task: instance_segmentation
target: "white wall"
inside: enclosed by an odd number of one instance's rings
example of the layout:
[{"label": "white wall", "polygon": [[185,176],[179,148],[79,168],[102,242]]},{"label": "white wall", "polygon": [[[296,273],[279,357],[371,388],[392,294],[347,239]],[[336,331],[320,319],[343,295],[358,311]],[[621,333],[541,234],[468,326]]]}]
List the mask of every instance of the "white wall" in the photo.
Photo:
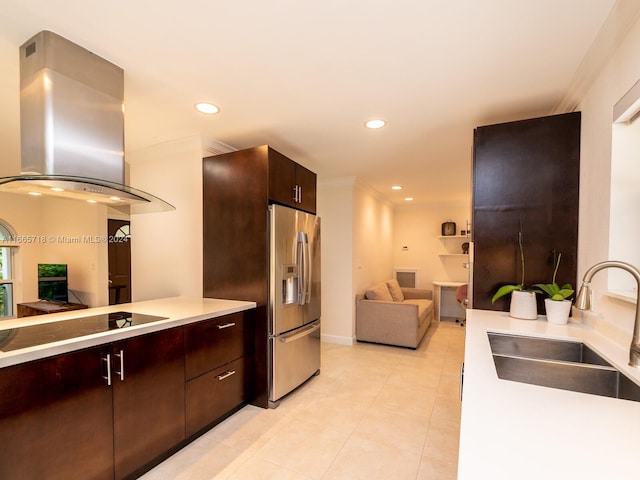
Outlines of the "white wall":
[{"label": "white wall", "polygon": [[433,280],[467,282],[469,270],[462,266],[468,261],[466,257],[442,257],[437,254],[444,253],[462,253],[461,245],[464,239],[440,239],[442,223],[449,220],[455,221],[458,235],[461,230],[466,230],[466,223],[471,217],[471,210],[470,203],[463,204],[447,204],[408,206],[395,209],[395,228],[393,246],[393,262],[394,268],[418,268],[418,288],[434,289],[432,284]]},{"label": "white wall", "polygon": [[200,136],[192,136],[129,153],[127,159],[130,164],[130,184],[139,189],[149,192],[175,206],[175,211],[131,215],[132,281],[132,300],[136,301],[180,295],[202,297],[202,149]]},{"label": "white wall", "polygon": [[92,306],[108,305],[108,253],[107,232],[107,207],[99,204],[91,204],[81,201],[62,199],[50,199],[43,203],[41,220],[43,231],[54,241],[48,241],[42,250],[38,263],[66,263],[68,267],[68,287],[76,296],[70,293],[68,301],[82,303]]},{"label": "white wall", "polygon": [[394,212],[392,206],[377,192],[369,187],[363,182],[357,180],[354,185],[353,197],[353,281],[355,292],[362,292],[369,286],[375,283],[391,279],[393,271],[393,244]]},{"label": "white wall", "polygon": [[[582,113],[581,152],[581,184],[578,269],[580,279],[587,268],[595,263],[609,258],[610,181],[611,176],[612,124],[612,107],[640,78],[640,24],[637,20],[626,36],[621,31],[615,32],[615,40],[620,42],[608,56],[608,62],[599,72],[592,84],[580,98],[578,108]],[[619,342],[628,343],[632,328],[635,306],[601,296],[602,292],[607,289],[607,271],[595,275],[593,283],[595,294],[594,315],[584,315],[585,320],[605,330]]]},{"label": "white wall", "polygon": [[352,278],[353,252],[353,193],[354,177],[318,183],[317,212],[321,219],[321,225],[322,313],[322,339],[331,343],[351,344],[353,340],[353,309],[355,295]]},{"label": "white wall", "polygon": [[371,284],[392,278],[393,208],[375,191],[354,177],[348,177],[318,183],[318,214],[322,219],[322,337],[324,341],[351,345],[355,340],[355,295]]},{"label": "white wall", "polygon": [[10,225],[21,238],[36,237],[34,242],[19,242],[18,253],[14,267],[16,272],[14,299],[16,303],[38,301],[37,278],[37,263],[68,263],[69,289],[76,294],[77,298],[70,294],[69,302],[81,302],[93,307],[108,304],[108,248],[106,243],[90,241],[89,239],[104,238],[107,232],[106,207],[78,201],[54,198],[36,198],[21,194],[1,193],[0,198],[0,220]]}]

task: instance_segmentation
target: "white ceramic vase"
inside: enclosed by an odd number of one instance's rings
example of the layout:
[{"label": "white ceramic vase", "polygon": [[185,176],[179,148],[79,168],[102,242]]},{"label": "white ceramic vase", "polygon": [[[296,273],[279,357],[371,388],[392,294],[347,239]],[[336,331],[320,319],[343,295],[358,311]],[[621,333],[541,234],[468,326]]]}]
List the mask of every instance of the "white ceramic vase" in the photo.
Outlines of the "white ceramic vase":
[{"label": "white ceramic vase", "polygon": [[512,292],[510,307],[510,316],[514,318],[530,320],[537,320],[537,312],[536,295],[534,292],[526,291],[520,291],[516,290]]},{"label": "white ceramic vase", "polygon": [[572,304],[571,300],[554,301],[549,298],[545,299],[546,316],[549,323],[558,324],[567,324]]}]

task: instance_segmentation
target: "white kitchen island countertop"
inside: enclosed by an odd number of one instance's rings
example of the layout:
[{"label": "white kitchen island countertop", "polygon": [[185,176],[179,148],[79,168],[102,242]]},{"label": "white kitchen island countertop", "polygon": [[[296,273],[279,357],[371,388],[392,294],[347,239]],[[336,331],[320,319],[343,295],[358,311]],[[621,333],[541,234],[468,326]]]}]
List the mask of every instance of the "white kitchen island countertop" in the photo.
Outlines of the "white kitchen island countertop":
[{"label": "white kitchen island countertop", "polygon": [[639,479],[640,437],[640,402],[629,401],[538,386],[498,379],[487,335],[488,331],[511,333],[583,341],[629,377],[640,385],[640,371],[628,366],[628,348],[622,348],[588,327],[576,322],[565,325],[550,325],[542,315],[536,321],[510,318],[507,312],[467,310],[464,377],[458,473],[458,480],[497,479]]},{"label": "white kitchen island countertop", "polygon": [[167,298],[70,311],[46,315],[40,315],[0,321],[0,330],[5,330],[102,314],[123,311],[165,317],[166,319],[98,333],[6,352],[0,350],[0,368],[68,352],[137,336],[216,317],[256,308],[256,302],[203,298],[173,297]]}]

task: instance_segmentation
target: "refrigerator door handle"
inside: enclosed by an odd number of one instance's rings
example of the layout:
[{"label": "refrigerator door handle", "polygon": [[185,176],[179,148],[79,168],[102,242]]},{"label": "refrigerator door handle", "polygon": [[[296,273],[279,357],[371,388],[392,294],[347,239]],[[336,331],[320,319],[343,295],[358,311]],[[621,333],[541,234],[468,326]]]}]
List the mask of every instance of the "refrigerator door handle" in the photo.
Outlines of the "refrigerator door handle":
[{"label": "refrigerator door handle", "polygon": [[294,333],[289,335],[286,335],[278,337],[280,342],[287,343],[292,342],[309,335],[321,328],[319,322],[318,324],[312,325],[299,332]]},{"label": "refrigerator door handle", "polygon": [[310,252],[308,236],[307,232],[298,232],[297,236],[296,257],[296,261],[299,266],[300,280],[298,284],[298,303],[301,305],[308,303],[308,291],[310,291]]},{"label": "refrigerator door handle", "polygon": [[304,233],[304,253],[305,257],[304,264],[304,270],[303,274],[305,278],[304,285],[304,303],[309,303],[311,294],[312,272],[311,249],[308,233]]}]

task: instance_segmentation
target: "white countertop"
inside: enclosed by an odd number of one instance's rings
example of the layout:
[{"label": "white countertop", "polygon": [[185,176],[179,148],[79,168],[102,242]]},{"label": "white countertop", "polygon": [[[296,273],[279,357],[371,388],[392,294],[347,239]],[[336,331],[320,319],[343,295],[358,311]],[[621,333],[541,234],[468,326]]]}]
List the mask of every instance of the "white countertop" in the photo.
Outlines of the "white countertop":
[{"label": "white countertop", "polygon": [[497,479],[637,479],[639,475],[638,462],[640,447],[640,402],[636,402],[543,387],[498,379],[496,372],[486,331],[505,332],[564,339],[578,339],[591,347],[619,370],[640,384],[640,370],[627,366],[628,350],[609,341],[597,332],[579,323],[564,325],[551,325],[540,315],[536,321],[515,319],[508,316],[508,312],[467,310],[463,397],[458,474],[458,480]]},{"label": "white countertop", "polygon": [[255,308],[256,302],[201,298],[175,297],[169,298],[115,305],[7,320],[0,321],[0,330],[60,321],[106,313],[122,311],[166,317],[165,320],[114,330],[7,352],[0,352],[0,368],[46,357],[136,336],[212,318]]}]

